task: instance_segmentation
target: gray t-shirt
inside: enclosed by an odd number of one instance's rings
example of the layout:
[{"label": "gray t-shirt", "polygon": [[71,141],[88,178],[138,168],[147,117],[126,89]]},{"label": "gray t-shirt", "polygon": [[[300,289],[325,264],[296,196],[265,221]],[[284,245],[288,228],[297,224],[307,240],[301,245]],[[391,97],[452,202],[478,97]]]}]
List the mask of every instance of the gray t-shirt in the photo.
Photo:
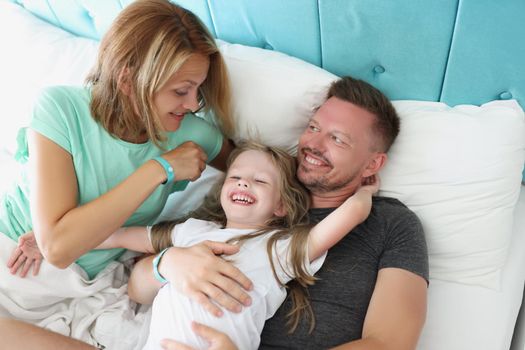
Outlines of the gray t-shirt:
[{"label": "gray t-shirt", "polygon": [[[384,197],[373,197],[372,210],[367,220],[357,227],[330,250],[323,266],[315,276],[320,279],[308,289],[315,317],[316,325],[312,333],[308,334],[310,322],[303,319],[294,334],[289,334],[286,315],[292,305],[289,297],[275,315],[266,322],[262,335],[260,349],[272,349],[276,348],[291,349],[324,349],[361,338],[364,320],[375,285],[378,271],[383,268],[390,267],[405,269],[423,277],[428,281],[428,254],[422,226],[417,216],[398,200]],[[312,209],[310,213],[311,220],[320,221],[334,209]]]}]

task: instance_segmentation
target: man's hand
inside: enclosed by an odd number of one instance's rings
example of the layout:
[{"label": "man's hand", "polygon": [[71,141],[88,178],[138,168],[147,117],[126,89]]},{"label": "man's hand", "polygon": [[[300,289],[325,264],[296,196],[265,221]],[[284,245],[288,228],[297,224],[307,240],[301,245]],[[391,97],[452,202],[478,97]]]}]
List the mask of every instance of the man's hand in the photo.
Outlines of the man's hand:
[{"label": "man's hand", "polygon": [[11,255],[7,263],[7,267],[10,268],[11,274],[15,274],[20,270],[20,277],[24,278],[27,274],[33,265],[33,276],[36,276],[39,272],[43,257],[38,246],[33,232],[31,231],[19,236],[18,245]]},{"label": "man's hand", "polygon": [[[214,329],[198,323],[192,321],[192,328],[194,333],[206,340],[209,344],[208,350],[237,350],[237,347],[235,345],[227,335]],[[166,350],[195,350],[193,348],[170,339],[162,339],[161,344],[162,348]]]}]

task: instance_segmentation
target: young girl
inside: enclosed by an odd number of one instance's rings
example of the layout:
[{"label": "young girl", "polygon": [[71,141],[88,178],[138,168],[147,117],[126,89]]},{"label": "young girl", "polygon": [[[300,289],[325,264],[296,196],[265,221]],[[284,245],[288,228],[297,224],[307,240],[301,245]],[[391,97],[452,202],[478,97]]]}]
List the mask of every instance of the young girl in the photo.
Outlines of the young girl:
[{"label": "young girl", "polygon": [[[295,159],[282,150],[247,142],[232,152],[225,180],[212,190],[201,207],[180,220],[154,225],[149,233],[147,228],[132,227],[119,230],[103,243],[102,247],[124,247],[140,251],[161,251],[154,261],[154,270],[157,279],[165,282],[157,269],[168,246],[188,246],[209,239],[221,241],[236,242],[242,246],[239,253],[228,258],[254,282],[254,289],[251,293],[253,304],[239,313],[226,312],[222,318],[215,318],[200,305],[178,291],[169,284],[165,284],[155,297],[149,336],[145,349],[159,349],[162,338],[171,338],[196,348],[204,349],[208,346],[205,341],[195,336],[191,329],[192,319],[227,334],[239,349],[257,349],[265,320],[271,317],[286,297],[285,284],[294,278],[303,286],[312,284],[315,279],[313,275],[322,265],[326,251],[368,216],[371,206],[371,195],[379,189],[377,184],[363,186],[339,208],[322,221],[313,227],[307,223],[308,195],[295,177],[296,168]],[[292,329],[296,326],[302,311],[307,310],[313,324],[313,315],[306,298],[298,290],[292,292],[297,311],[290,316],[290,325]]]}]

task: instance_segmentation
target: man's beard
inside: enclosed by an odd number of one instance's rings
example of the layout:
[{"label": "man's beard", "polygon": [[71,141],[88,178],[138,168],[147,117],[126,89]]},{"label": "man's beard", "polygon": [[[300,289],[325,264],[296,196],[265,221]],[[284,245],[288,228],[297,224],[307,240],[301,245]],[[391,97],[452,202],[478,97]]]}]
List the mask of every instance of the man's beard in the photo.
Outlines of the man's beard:
[{"label": "man's beard", "polygon": [[[311,172],[305,167],[299,165],[300,170],[306,175],[306,179],[304,176],[300,176],[301,172],[299,172],[298,177],[300,181],[310,192],[315,193],[327,193],[337,191],[345,187],[353,181],[357,177],[357,172],[354,172],[348,176],[342,179],[337,180],[332,182],[327,176],[321,175],[316,178],[309,178],[308,175]],[[300,150],[302,154],[305,150],[320,158],[333,170],[333,166],[329,160],[322,155],[322,153],[317,150],[306,147]]]},{"label": "man's beard", "polygon": [[308,177],[309,171],[303,168],[303,173],[308,176],[299,176],[299,179],[304,186],[312,193],[328,193],[337,191],[349,185],[355,179],[357,174],[354,173],[344,178],[340,179],[336,181],[332,181],[323,175],[316,178],[312,178]]}]

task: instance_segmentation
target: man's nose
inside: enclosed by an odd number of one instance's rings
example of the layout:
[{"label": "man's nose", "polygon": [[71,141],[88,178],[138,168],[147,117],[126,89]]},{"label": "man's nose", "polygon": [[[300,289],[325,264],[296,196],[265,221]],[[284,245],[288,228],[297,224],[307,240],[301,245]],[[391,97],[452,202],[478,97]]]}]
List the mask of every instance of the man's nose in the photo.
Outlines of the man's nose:
[{"label": "man's nose", "polygon": [[320,136],[322,135],[316,135],[311,137],[305,142],[304,146],[309,148],[313,150],[314,149],[319,151],[319,152],[323,150],[324,149],[323,142],[324,141],[323,137]]}]

